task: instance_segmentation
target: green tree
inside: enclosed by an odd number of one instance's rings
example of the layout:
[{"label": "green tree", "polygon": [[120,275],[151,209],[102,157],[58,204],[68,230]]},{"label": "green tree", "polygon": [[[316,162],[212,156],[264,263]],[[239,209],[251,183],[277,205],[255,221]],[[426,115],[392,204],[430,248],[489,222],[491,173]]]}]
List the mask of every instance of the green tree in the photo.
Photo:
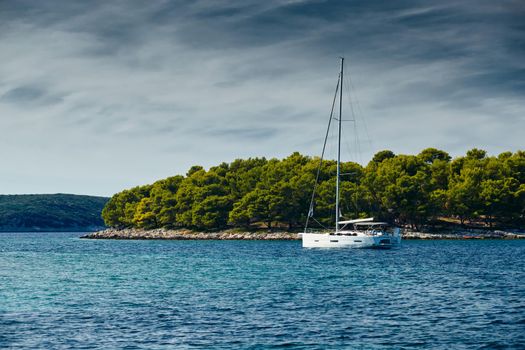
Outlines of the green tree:
[{"label": "green tree", "polygon": [[447,208],[449,213],[459,218],[462,224],[464,223],[466,219],[471,220],[479,216],[479,213],[481,209],[481,202],[479,194],[481,190],[481,184],[483,172],[481,168],[473,166],[467,166],[462,169],[461,170],[460,174],[452,177],[450,182],[448,191]]},{"label": "green tree", "polygon": [[450,155],[447,152],[433,148],[426,148],[417,155],[421,159],[425,162],[431,164],[438,160],[449,162],[451,159]]},{"label": "green tree", "polygon": [[184,178],[185,177],[179,175],[167,178],[154,183],[150,192],[150,197],[152,202],[150,206],[153,213],[156,219],[156,227],[174,228],[175,227],[180,226],[176,219],[177,209],[177,204],[176,195],[179,187]]},{"label": "green tree", "polygon": [[108,202],[102,211],[102,217],[107,226],[124,228],[122,227],[133,227],[134,225],[133,221],[135,214],[135,210],[138,204],[143,198],[148,197],[151,186],[148,185],[144,186],[138,186],[128,190],[125,190],[114,195]]},{"label": "green tree", "polygon": [[158,224],[157,219],[152,207],[153,202],[150,197],[145,197],[140,200],[136,206],[134,215],[132,223],[133,223],[133,226],[141,228],[150,229],[157,228]]},{"label": "green tree", "polygon": [[[335,187],[336,161],[306,157],[296,152],[281,160],[260,158],[238,159],[231,163],[222,163],[206,171],[202,166],[192,166],[185,176],[176,176],[160,180],[151,185],[134,187],[115,194],[107,203],[102,212],[105,224],[114,227],[140,227],[148,229],[160,227],[184,227],[209,230],[222,228],[229,224],[237,226],[264,225],[270,227],[287,225],[289,229],[305,224],[314,188],[314,223],[332,227],[335,219]],[[353,162],[341,163],[340,193],[342,217],[349,218],[372,216],[382,220],[396,221],[418,227],[444,215],[457,217],[462,222],[483,219],[490,225],[497,222],[515,225],[525,222],[525,152],[505,152],[490,158],[484,150],[470,149],[465,156],[452,159],[446,152],[428,147],[416,156],[397,155],[387,150],[378,152],[365,168]]]},{"label": "green tree", "polygon": [[232,211],[229,217],[231,222],[235,224],[239,224],[248,226],[252,223],[257,222],[264,222],[270,230],[272,227],[272,222],[275,220],[279,206],[278,198],[271,194],[269,190],[260,188],[256,188],[256,189],[244,196],[239,202],[235,203]]},{"label": "green tree", "polygon": [[402,223],[408,223],[412,225],[417,229],[421,224],[425,223],[432,214],[433,210],[432,203],[430,199],[431,185],[431,174],[429,165],[418,157],[414,156],[399,155],[393,158],[384,161],[377,167],[377,176],[375,180],[375,187],[371,190],[378,192],[374,198],[379,198],[383,212],[387,212]]},{"label": "green tree", "polygon": [[395,156],[394,152],[393,152],[389,150],[382,150],[384,151],[380,151],[375,154],[372,159],[371,162],[378,164],[384,161],[384,160],[394,158]]},{"label": "green tree", "polygon": [[486,151],[475,148],[471,149],[472,150],[467,151],[466,158],[476,160],[481,160],[487,157],[487,153]]},{"label": "green tree", "polygon": [[227,181],[225,177],[227,173],[227,169],[219,167],[206,172],[203,168],[188,172],[189,176],[181,182],[175,198],[176,203],[176,219],[182,226],[209,229],[224,227],[227,222],[228,214],[233,204],[231,198]]},{"label": "green tree", "polygon": [[483,211],[487,223],[491,226],[495,217],[504,218],[508,218],[514,211],[513,205],[515,202],[515,194],[519,189],[519,185],[518,181],[512,178],[505,178],[507,179],[493,180],[491,179],[482,181],[480,185],[480,198],[483,204]]},{"label": "green tree", "polygon": [[237,159],[230,164],[228,173],[225,175],[230,188],[230,193],[235,201],[239,200],[248,193],[254,190],[256,186],[261,180],[263,168],[267,163],[266,158],[250,158],[245,160],[241,159]]}]

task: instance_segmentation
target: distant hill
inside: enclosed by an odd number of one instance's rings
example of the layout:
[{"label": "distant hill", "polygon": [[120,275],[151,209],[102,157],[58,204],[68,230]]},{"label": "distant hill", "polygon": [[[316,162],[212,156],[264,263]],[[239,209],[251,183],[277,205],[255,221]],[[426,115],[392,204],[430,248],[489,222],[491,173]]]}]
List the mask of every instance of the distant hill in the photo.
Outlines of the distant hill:
[{"label": "distant hill", "polygon": [[90,231],[99,229],[104,227],[104,223],[101,217],[101,212],[109,198],[104,197],[64,194],[32,194],[30,195],[0,195],[0,231]]}]

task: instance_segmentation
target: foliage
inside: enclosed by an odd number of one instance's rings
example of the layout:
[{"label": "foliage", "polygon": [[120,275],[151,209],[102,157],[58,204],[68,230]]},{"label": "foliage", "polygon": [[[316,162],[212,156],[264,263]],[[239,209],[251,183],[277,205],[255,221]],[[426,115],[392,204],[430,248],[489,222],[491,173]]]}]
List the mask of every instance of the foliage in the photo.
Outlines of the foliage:
[{"label": "foliage", "polygon": [[103,197],[85,196],[66,194],[34,194],[30,195],[0,195],[0,231],[33,231],[37,230],[48,231],[84,231],[102,228],[104,225],[100,214],[104,206],[108,202],[108,198]]},{"label": "foliage", "polygon": [[[270,228],[277,226],[300,227],[306,220],[313,190],[315,186],[313,225],[333,226],[335,218],[335,183],[336,163],[332,159],[324,161],[294,153],[281,160],[260,158],[238,159],[229,164],[223,163],[206,171],[202,166],[192,166],[185,176],[175,176],[144,186],[137,187],[117,193],[107,202],[102,215],[107,225],[116,227],[167,228],[182,227],[211,230],[232,226],[240,227],[263,226]],[[341,184],[340,189],[342,214],[345,219],[370,216],[416,227],[433,221],[440,216],[457,217],[462,223],[482,220],[490,225],[494,223],[523,224],[525,213],[525,151],[507,152],[490,158],[484,150],[472,149],[463,157],[452,159],[448,153],[434,148],[428,148],[416,155],[396,155],[390,150],[379,151],[366,167],[351,162],[341,163]],[[314,185],[318,173],[319,181]]]}]

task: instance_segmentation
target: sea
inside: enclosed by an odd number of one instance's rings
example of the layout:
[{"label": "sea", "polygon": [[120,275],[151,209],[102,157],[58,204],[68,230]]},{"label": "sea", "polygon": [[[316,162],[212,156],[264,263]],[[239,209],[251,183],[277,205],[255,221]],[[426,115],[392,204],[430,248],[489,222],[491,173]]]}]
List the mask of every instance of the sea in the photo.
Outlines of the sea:
[{"label": "sea", "polygon": [[0,349],[416,349],[525,349],[525,240],[454,240],[404,241],[400,247],[390,250],[333,249],[302,249],[300,241],[162,241],[140,240],[91,240],[79,238],[83,233],[0,233]]}]

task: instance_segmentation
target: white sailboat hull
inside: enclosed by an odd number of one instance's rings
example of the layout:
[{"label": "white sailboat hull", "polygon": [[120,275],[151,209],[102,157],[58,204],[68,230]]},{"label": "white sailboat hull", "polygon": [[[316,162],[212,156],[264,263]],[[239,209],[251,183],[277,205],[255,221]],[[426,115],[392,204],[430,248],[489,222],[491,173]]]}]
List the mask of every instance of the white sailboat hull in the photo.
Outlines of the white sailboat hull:
[{"label": "white sailboat hull", "polygon": [[401,236],[398,234],[388,234],[370,235],[352,232],[353,233],[302,233],[302,246],[306,248],[367,248],[388,249],[401,243]]}]

